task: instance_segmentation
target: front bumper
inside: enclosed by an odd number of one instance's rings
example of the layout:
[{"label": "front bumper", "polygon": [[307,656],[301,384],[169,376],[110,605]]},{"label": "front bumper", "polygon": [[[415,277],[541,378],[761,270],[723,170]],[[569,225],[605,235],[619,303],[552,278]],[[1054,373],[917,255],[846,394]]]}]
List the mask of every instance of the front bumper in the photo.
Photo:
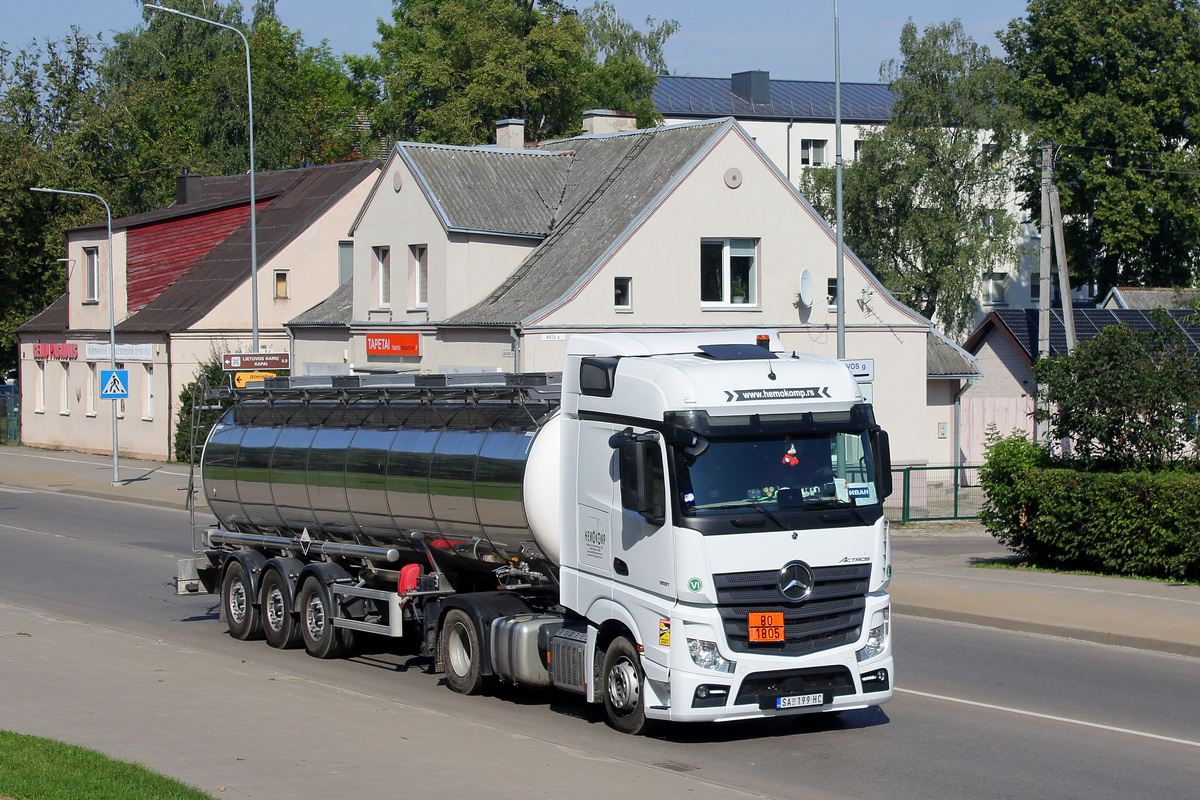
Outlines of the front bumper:
[{"label": "front bumper", "polygon": [[[677,721],[723,721],[842,711],[880,705],[889,701],[893,695],[894,671],[889,623],[883,648],[877,655],[860,662],[856,654],[867,642],[866,624],[856,643],[802,656],[791,657],[740,652],[728,657],[737,662],[734,672],[720,672],[697,667],[686,650],[686,639],[680,637],[681,646],[672,656],[670,669],[656,676],[648,668],[647,678],[660,677],[651,686],[658,702],[648,703],[646,711],[649,718]],[[868,596],[865,619],[870,621],[876,612],[890,609],[887,595]],[[703,626],[704,620],[680,620],[678,631],[692,625]]]}]

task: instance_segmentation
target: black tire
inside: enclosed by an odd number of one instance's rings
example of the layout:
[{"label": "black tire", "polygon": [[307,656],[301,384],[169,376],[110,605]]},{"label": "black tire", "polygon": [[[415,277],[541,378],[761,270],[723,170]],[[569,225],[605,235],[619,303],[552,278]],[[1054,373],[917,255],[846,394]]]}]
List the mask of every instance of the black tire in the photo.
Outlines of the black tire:
[{"label": "black tire", "polygon": [[443,619],[438,638],[439,660],[443,665],[448,686],[454,691],[466,695],[479,694],[483,685],[480,644],[477,631],[470,616],[460,609],[451,609]]},{"label": "black tire", "polygon": [[255,597],[250,580],[243,565],[238,560],[230,560],[225,566],[221,592],[222,612],[230,634],[233,638],[241,640],[251,640],[261,638],[263,634],[259,610],[255,603]]},{"label": "black tire", "polygon": [[634,735],[645,732],[647,725],[645,714],[644,674],[636,647],[627,637],[621,636],[613,640],[605,651],[601,675],[601,688],[609,724],[620,732]]},{"label": "black tire", "polygon": [[324,583],[315,576],[309,576],[303,583],[299,596],[298,609],[298,623],[305,648],[309,655],[324,659],[341,657],[349,650],[352,639],[348,631],[334,626],[332,599]]},{"label": "black tire", "polygon": [[270,646],[281,649],[291,649],[299,646],[302,641],[301,632],[292,609],[292,588],[286,578],[276,569],[268,569],[261,582],[260,597],[260,613],[262,627],[265,639]]}]

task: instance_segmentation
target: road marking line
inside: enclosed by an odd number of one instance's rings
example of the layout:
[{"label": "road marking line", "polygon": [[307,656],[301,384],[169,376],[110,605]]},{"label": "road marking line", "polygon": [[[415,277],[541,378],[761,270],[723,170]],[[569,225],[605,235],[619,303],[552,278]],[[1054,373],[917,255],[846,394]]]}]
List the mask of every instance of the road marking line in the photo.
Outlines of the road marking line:
[{"label": "road marking line", "polygon": [[896,692],[909,694],[927,698],[1009,713],[1103,730],[1200,748],[1200,741],[1195,741],[1177,738],[1141,731],[1024,710],[908,689],[896,688]]},{"label": "road marking line", "polygon": [[42,531],[20,527],[2,524],[0,524],[0,528],[3,528],[15,531],[32,533],[40,535],[53,535],[46,531]]},{"label": "road marking line", "polygon": [[3,486],[0,486],[0,492],[3,492],[17,494],[25,494],[34,493],[33,490],[16,488],[11,488]]}]

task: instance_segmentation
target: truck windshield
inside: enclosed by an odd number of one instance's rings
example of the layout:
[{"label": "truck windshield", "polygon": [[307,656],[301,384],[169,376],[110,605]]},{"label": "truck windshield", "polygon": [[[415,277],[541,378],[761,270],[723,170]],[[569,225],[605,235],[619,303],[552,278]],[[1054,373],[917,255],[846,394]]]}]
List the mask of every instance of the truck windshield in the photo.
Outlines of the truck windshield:
[{"label": "truck windshield", "polygon": [[874,480],[875,474],[869,436],[866,431],[852,433],[831,431],[793,435],[711,438],[704,453],[692,459],[681,459],[681,506],[685,516],[713,516],[742,513],[750,506],[771,511],[795,509],[802,510],[872,505],[880,502]]}]

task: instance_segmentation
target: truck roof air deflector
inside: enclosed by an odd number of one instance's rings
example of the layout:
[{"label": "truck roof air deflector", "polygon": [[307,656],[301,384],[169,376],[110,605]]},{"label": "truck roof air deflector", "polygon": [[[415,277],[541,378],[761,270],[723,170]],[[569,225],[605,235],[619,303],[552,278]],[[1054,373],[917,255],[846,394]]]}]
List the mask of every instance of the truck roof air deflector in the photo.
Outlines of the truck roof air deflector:
[{"label": "truck roof air deflector", "polygon": [[703,355],[715,360],[753,360],[776,359],[777,355],[769,350],[755,344],[713,344],[709,345],[700,345],[699,348]]}]

